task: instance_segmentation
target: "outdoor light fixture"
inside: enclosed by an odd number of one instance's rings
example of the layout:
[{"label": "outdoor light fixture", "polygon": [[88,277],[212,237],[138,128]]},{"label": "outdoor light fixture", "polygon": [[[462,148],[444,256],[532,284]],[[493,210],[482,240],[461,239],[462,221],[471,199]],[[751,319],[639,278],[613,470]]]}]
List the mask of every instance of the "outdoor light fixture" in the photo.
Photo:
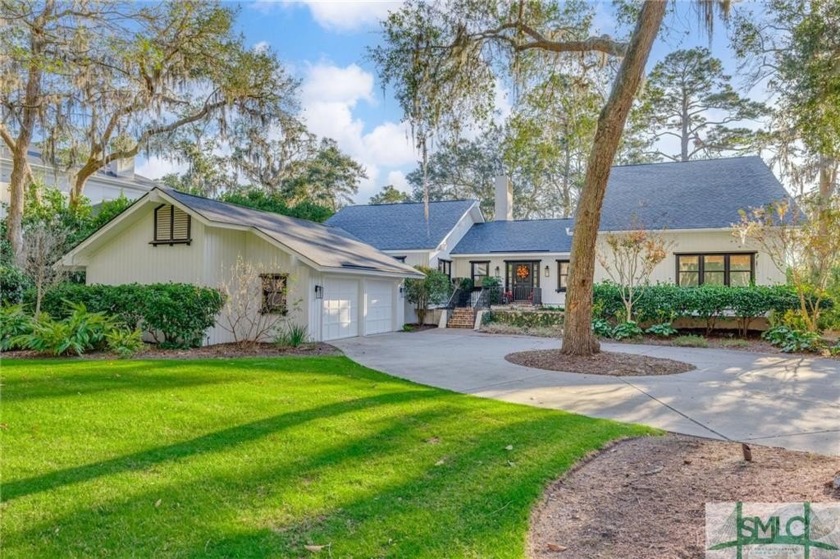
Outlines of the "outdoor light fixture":
[{"label": "outdoor light fixture", "polygon": [[498,277],[500,276],[500,268],[501,267],[497,266],[495,268],[495,276]]},{"label": "outdoor light fixture", "polygon": [[404,286],[401,284],[399,287],[399,294],[400,298],[403,298],[404,294]]},{"label": "outdoor light fixture", "polygon": [[550,276],[550,267],[547,265],[546,264],[544,271],[545,278]]},{"label": "outdoor light fixture", "polygon": [[323,299],[323,287],[320,285],[315,285],[315,298],[318,299]]}]

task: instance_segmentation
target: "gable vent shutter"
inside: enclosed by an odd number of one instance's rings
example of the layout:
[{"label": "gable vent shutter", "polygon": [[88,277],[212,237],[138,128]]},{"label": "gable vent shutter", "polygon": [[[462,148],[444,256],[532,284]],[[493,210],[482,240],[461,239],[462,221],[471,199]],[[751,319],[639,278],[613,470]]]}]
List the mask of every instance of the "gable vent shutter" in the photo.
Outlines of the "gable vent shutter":
[{"label": "gable vent shutter", "polygon": [[174,208],[174,219],[172,223],[173,224],[172,239],[177,240],[189,240],[190,232],[190,216],[186,213],[178,208]]},{"label": "gable vent shutter", "polygon": [[170,205],[159,207],[156,211],[156,233],[155,240],[159,241],[162,240],[168,240],[172,239],[172,231],[171,227],[172,221],[172,213],[173,207]]}]

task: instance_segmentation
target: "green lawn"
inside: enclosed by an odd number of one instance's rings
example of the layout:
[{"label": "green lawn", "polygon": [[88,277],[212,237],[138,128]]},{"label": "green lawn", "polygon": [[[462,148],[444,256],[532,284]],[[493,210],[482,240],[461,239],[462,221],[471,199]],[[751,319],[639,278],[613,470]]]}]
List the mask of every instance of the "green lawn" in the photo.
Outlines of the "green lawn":
[{"label": "green lawn", "polygon": [[[545,485],[590,451],[615,438],[650,433],[644,428],[475,398],[405,382],[365,368],[342,357],[182,361],[2,360],[2,557],[316,557],[302,546],[330,544],[331,557],[522,558],[529,512]],[[316,556],[330,557],[326,548]]]}]

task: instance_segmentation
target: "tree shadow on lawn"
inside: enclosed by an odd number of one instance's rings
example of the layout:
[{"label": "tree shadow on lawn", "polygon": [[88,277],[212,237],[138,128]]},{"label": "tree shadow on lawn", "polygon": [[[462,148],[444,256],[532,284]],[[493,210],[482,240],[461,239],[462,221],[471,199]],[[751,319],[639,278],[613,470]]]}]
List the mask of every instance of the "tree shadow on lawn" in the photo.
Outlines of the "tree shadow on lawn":
[{"label": "tree shadow on lawn", "polygon": [[20,497],[127,471],[146,469],[154,465],[227,449],[233,446],[258,439],[301,424],[373,406],[395,404],[407,401],[441,396],[436,391],[429,389],[419,389],[336,402],[323,406],[286,413],[229,428],[175,444],[138,452],[112,459],[61,470],[35,477],[0,484],[0,502],[7,502]]},{"label": "tree shadow on lawn", "polygon": [[[618,435],[644,432],[578,416],[512,407],[506,412],[521,415],[521,422],[500,424],[475,405],[471,410],[445,405],[397,417],[381,417],[383,428],[298,460],[288,456],[280,467],[271,466],[243,477],[236,471],[185,484],[164,486],[106,504],[83,505],[66,516],[45,521],[7,539],[10,551],[21,545],[43,545],[49,541],[51,548],[103,554],[140,553],[201,557],[306,557],[305,544],[331,544],[332,556],[454,557],[463,556],[522,557],[529,514],[545,485],[587,453]],[[290,414],[214,434],[221,439],[211,444],[192,442],[202,448],[178,457],[225,449],[243,439],[230,440],[234,434],[251,436],[247,441],[309,419]],[[361,406],[385,406],[419,398],[451,399],[449,394],[409,392],[359,400],[312,410],[313,418],[336,416]],[[479,430],[474,421],[465,435],[452,415],[468,421],[475,412],[484,422]],[[106,472],[72,478],[72,483],[126,470],[105,464]],[[59,486],[38,478],[29,481],[44,490]],[[444,433],[438,443],[428,444],[428,433]],[[288,501],[297,499],[297,510],[283,510]],[[158,509],[153,503],[163,495],[166,503]],[[382,476],[364,478],[372,469]],[[263,487],[270,487],[268,494],[259,494]],[[158,460],[163,457],[153,454],[147,458]],[[116,541],[125,547],[112,549]]]},{"label": "tree shadow on lawn", "polygon": [[[325,375],[353,373],[353,377],[358,375],[364,370],[355,363],[343,357],[313,358],[279,357],[275,358],[253,358],[230,360],[213,360],[101,361],[78,360],[68,361],[24,361],[4,362],[2,375],[3,401],[8,404],[30,400],[81,396],[113,391],[152,392],[191,387],[257,380],[249,377],[249,373],[281,372],[286,373],[309,373]],[[26,373],[30,367],[61,366],[62,372]],[[325,360],[334,360],[337,371],[324,370]]]}]

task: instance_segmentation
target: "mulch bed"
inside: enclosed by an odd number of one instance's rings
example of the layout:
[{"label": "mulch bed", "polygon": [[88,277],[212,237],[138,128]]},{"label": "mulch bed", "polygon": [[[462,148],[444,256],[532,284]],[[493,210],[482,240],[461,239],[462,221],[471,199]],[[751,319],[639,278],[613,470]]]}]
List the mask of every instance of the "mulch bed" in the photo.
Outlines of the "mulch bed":
[{"label": "mulch bed", "polygon": [[623,441],[583,462],[548,489],[542,502],[532,514],[528,545],[530,557],[535,559],[580,558],[629,559],[699,558],[705,555],[705,502],[821,502],[840,501],[840,490],[833,489],[831,482],[840,468],[840,458],[759,446],[752,446],[752,462],[744,462],[740,444],[673,435]]},{"label": "mulch bed", "polygon": [[609,352],[601,352],[593,356],[585,357],[564,355],[558,350],[534,350],[509,354],[504,357],[509,362],[523,366],[554,371],[613,376],[635,376],[666,375],[682,373],[695,369],[694,365],[678,361],[633,354]]},{"label": "mulch bed", "polygon": [[[132,359],[196,359],[219,358],[256,357],[305,356],[319,356],[342,355],[341,351],[334,346],[324,343],[308,343],[295,348],[281,348],[274,344],[268,343],[261,343],[243,347],[231,343],[227,343],[188,349],[163,349],[153,345],[147,345],[146,349],[136,354]],[[43,359],[50,357],[31,351],[12,351],[2,353],[3,358]],[[96,352],[77,356],[61,357],[56,359],[117,359],[115,355],[105,352]]]}]

